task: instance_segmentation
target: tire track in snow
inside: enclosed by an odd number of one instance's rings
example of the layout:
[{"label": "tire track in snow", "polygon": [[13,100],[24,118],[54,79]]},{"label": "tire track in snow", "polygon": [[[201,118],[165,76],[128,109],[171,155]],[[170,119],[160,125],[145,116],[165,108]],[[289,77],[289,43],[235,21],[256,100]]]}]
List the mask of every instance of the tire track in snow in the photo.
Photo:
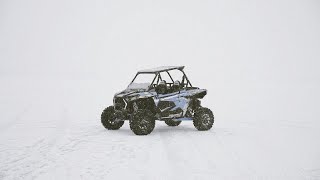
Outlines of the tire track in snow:
[{"label": "tire track in snow", "polygon": [[314,169],[304,170],[303,172],[303,176],[307,179],[312,180],[316,180],[320,179],[320,168],[318,169]]},{"label": "tire track in snow", "polygon": [[74,132],[73,134],[69,134],[69,137],[66,137],[68,140],[58,147],[57,146],[58,151],[59,149],[60,155],[64,155],[66,153],[70,153],[77,150],[77,147],[83,144],[91,142],[90,139],[95,137],[100,134],[101,134],[105,133],[101,131],[94,131],[96,130],[96,126],[92,126],[95,128],[88,128],[83,131],[77,132],[75,136]]},{"label": "tire track in snow", "polygon": [[[211,177],[212,179],[216,168],[216,165],[211,159],[212,156],[210,156],[212,152],[211,149],[206,148],[209,146],[204,147],[203,145],[210,143],[210,142],[204,144],[197,141],[199,140],[195,138],[202,135],[201,139],[203,139],[203,136],[206,140],[208,132],[197,131],[197,130],[192,133],[192,134],[185,129],[182,130],[186,133],[187,139],[188,139],[192,142],[192,146],[197,153],[197,154],[201,155],[202,161],[202,167],[204,167],[208,170],[206,170],[208,173],[206,177]],[[202,134],[205,133],[207,134]]]},{"label": "tire track in snow", "polygon": [[55,165],[57,161],[59,161],[62,154],[56,149],[59,149],[58,143],[68,134],[67,132],[70,122],[68,109],[64,108],[61,111],[61,116],[56,127],[56,130],[51,133],[49,137],[49,141],[44,141],[43,145],[38,149],[38,150],[42,157],[41,159],[42,159],[39,163],[39,168],[32,173],[36,173],[32,177],[32,179],[35,179],[46,172],[48,168],[49,168]]},{"label": "tire track in snow", "polygon": [[[52,155],[51,151],[55,146],[60,138],[64,136],[64,132],[67,127],[66,121],[67,119],[67,109],[62,109],[61,117],[56,127],[56,130],[51,133],[46,137],[38,140],[30,146],[26,146],[17,150],[18,155],[14,156],[9,156],[10,159],[5,162],[3,166],[0,166],[0,171],[12,176],[16,178],[23,179],[28,177],[34,179],[41,175],[48,166],[54,164],[55,160],[56,162],[55,156]],[[8,148],[7,151],[11,151]]]},{"label": "tire track in snow", "polygon": [[[76,133],[69,134],[63,143],[57,148],[57,152],[62,156],[66,157],[67,153],[72,153],[72,156],[82,156],[86,154],[86,158],[81,161],[82,158],[76,159],[77,160],[67,158],[59,160],[59,165],[65,167],[75,166],[73,165],[79,166],[76,168],[82,169],[76,176],[81,178],[86,179],[94,177],[94,179],[113,179],[114,174],[120,175],[117,173],[119,169],[123,169],[123,171],[127,171],[127,167],[133,168],[137,167],[139,171],[139,166],[134,164],[136,161],[134,160],[142,147],[141,143],[145,143],[143,141],[139,143],[134,145],[130,143],[130,136],[114,136],[122,132],[117,131],[109,131],[100,126],[98,127],[96,123],[90,128],[84,128],[84,130],[76,131]],[[127,174],[122,174],[119,176],[127,176]],[[61,168],[59,171],[61,172]]]},{"label": "tire track in snow", "polygon": [[232,165],[233,164],[237,166],[237,168],[235,169],[240,170],[239,174],[240,172],[242,174],[242,178],[246,178],[250,177],[253,179],[259,178],[257,176],[257,172],[249,166],[244,162],[239,160],[239,155],[236,151],[232,150],[234,148],[227,147],[227,146],[223,141],[221,138],[222,136],[222,134],[218,134],[217,132],[213,132],[213,134],[215,134],[217,140],[220,145],[220,146],[229,156],[227,157],[230,157],[231,161],[233,161]]},{"label": "tire track in snow", "polygon": [[[204,165],[203,161],[207,157],[203,157],[196,147],[194,145],[191,139],[189,138],[190,134],[197,132],[195,131],[191,131],[184,129],[187,127],[179,127],[166,127],[167,132],[156,132],[160,134],[160,135],[164,149],[166,153],[167,158],[171,171],[171,175],[169,179],[173,179],[175,177],[181,176],[185,179],[202,179],[200,178],[212,173],[209,171],[205,168],[204,170],[203,165]],[[179,173],[184,172],[184,175]]]}]

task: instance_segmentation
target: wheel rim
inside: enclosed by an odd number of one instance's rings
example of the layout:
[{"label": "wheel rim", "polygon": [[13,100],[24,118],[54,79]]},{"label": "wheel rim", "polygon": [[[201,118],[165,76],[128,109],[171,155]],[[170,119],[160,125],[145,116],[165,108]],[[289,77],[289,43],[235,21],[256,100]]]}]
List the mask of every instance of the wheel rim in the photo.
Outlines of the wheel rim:
[{"label": "wheel rim", "polygon": [[211,121],[211,118],[209,114],[203,114],[201,118],[202,120],[202,124],[205,126],[209,126]]},{"label": "wheel rim", "polygon": [[146,131],[150,128],[151,124],[151,122],[145,119],[142,119],[140,123],[139,122],[139,127],[142,131]]},{"label": "wheel rim", "polygon": [[109,117],[106,117],[106,121],[112,125],[116,124],[115,119],[116,119],[114,113],[111,113]]}]

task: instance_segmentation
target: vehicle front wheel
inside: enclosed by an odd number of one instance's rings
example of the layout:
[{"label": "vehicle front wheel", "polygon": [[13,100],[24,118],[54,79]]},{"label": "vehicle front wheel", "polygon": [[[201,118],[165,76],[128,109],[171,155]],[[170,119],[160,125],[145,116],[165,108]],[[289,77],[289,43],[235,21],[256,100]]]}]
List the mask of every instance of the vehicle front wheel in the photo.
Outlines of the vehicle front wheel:
[{"label": "vehicle front wheel", "polygon": [[150,134],[153,130],[155,126],[155,119],[151,111],[146,109],[140,109],[135,112],[130,120],[130,129],[137,135],[145,135]]},{"label": "vehicle front wheel", "polygon": [[195,110],[193,119],[193,123],[196,129],[200,130],[198,131],[203,131],[211,129],[213,125],[214,121],[214,116],[211,110],[207,108],[201,107]]},{"label": "vehicle front wheel", "polygon": [[112,130],[116,130],[120,128],[124,123],[124,121],[116,121],[115,111],[113,106],[110,106],[105,109],[104,110],[101,115],[101,122],[106,129]]},{"label": "vehicle front wheel", "polygon": [[182,122],[180,121],[175,121],[171,119],[167,119],[166,121],[165,119],[165,123],[169,126],[177,126]]}]

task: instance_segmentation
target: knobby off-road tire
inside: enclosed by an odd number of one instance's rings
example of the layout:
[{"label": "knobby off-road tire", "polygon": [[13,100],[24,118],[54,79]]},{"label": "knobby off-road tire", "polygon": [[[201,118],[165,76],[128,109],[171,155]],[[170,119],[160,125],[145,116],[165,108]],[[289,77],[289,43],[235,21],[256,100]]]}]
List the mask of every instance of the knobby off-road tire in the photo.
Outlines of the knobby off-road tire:
[{"label": "knobby off-road tire", "polygon": [[101,122],[106,129],[111,130],[118,130],[124,123],[124,121],[115,121],[116,117],[115,115],[115,111],[113,106],[110,106],[105,109],[104,110],[101,115]]},{"label": "knobby off-road tire", "polygon": [[130,129],[137,135],[145,135],[150,134],[153,130],[155,126],[155,119],[151,111],[146,109],[141,109],[135,112],[130,120]]},{"label": "knobby off-road tire", "polygon": [[203,131],[211,129],[213,125],[214,121],[214,116],[211,110],[207,108],[201,107],[197,109],[196,109],[194,113],[193,123],[196,129],[200,130],[198,131]]},{"label": "knobby off-road tire", "polygon": [[180,121],[175,121],[171,119],[167,119],[169,120],[165,120],[165,123],[169,126],[177,126],[182,122]]}]

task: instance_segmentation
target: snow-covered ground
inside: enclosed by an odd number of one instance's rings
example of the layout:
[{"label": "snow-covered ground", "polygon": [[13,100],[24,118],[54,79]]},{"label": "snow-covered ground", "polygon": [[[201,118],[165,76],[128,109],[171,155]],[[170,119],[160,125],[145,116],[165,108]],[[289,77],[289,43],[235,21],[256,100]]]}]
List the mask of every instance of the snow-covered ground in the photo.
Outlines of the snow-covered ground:
[{"label": "snow-covered ground", "polygon": [[127,122],[120,130],[112,131],[105,130],[100,123],[99,116],[104,107],[111,104],[112,92],[103,92],[105,86],[97,87],[104,81],[96,80],[73,80],[57,82],[52,79],[32,78],[2,78],[1,98],[0,145],[0,179],[123,179],[127,178],[140,180],[141,179],[320,179],[320,163],[319,159],[320,141],[319,123],[317,119],[307,119],[302,121],[276,118],[263,121],[252,118],[229,116],[225,114],[219,114],[219,108],[215,108],[213,101],[210,106],[216,113],[216,122],[212,130],[205,132],[197,131],[193,126],[192,122],[183,122],[179,127],[169,127],[162,122],[157,121],[155,130],[149,136],[137,136],[132,133]]}]

